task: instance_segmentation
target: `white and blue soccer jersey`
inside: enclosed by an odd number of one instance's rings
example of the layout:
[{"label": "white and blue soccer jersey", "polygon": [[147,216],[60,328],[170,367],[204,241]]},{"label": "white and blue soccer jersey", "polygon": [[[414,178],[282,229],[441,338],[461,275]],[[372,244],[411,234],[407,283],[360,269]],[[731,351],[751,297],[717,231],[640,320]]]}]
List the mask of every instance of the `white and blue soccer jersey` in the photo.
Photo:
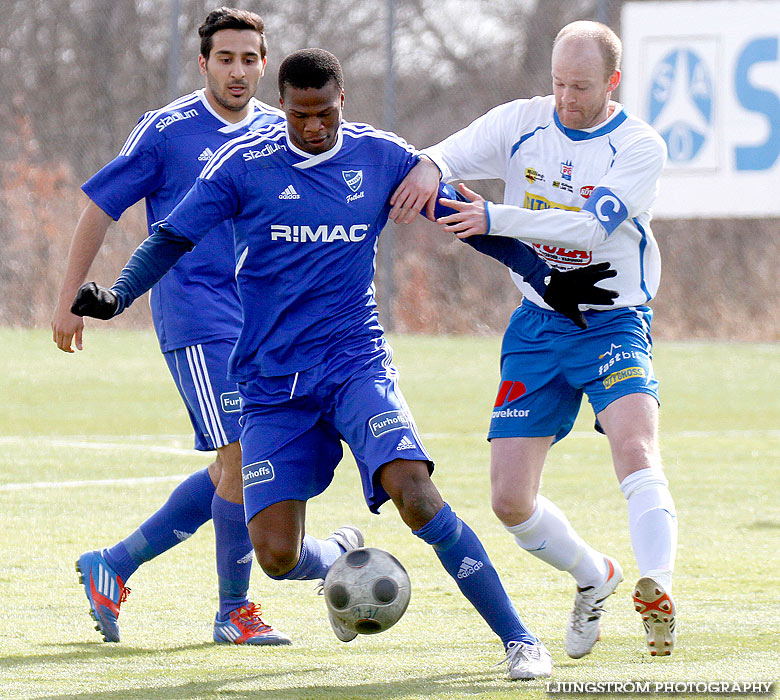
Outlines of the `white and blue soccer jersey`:
[{"label": "white and blue soccer jersey", "polygon": [[[178,201],[186,194],[209,159],[223,144],[252,129],[284,120],[283,112],[252,98],[246,119],[232,124],[219,117],[208,102],[203,90],[198,90],[142,117],[117,156],[84,184],[82,190],[115,221],[132,205],[145,197],[149,233],[152,224],[170,212]],[[155,328],[163,352],[214,340],[238,337],[241,326],[241,311],[234,275],[233,232],[229,222],[218,222],[196,250],[183,257],[153,288],[150,301]]]},{"label": "white and blue soccer jersey", "polygon": [[373,281],[377,239],[388,218],[390,194],[418,160],[417,152],[400,138],[367,125],[343,122],[335,145],[327,152],[312,156],[290,143],[285,123],[271,126],[235,139],[221,148],[200,175],[192,189],[168,217],[154,226],[198,243],[211,228],[231,218],[235,235],[236,274],[244,317],[243,327],[230,361],[230,379],[244,382],[254,377],[289,375],[313,367],[335,352],[349,362],[350,356],[364,353],[368,343],[380,342],[382,331],[377,318]]},{"label": "white and blue soccer jersey", "polygon": [[[582,309],[605,309],[646,304],[656,293],[660,279],[660,253],[650,228],[650,210],[656,196],[658,180],[667,157],[664,141],[649,125],[627,114],[621,105],[613,103],[614,110],[605,122],[590,130],[575,130],[564,127],[555,112],[553,95],[513,101],[495,108],[435,146],[423,150],[441,169],[444,180],[501,178],[505,183],[504,204],[486,203],[490,235],[511,236],[532,244],[540,256],[551,266],[562,270],[608,261],[618,274],[600,285],[620,292],[613,306],[581,305]],[[541,307],[549,309],[537,292],[515,273],[511,276],[526,298]]]}]

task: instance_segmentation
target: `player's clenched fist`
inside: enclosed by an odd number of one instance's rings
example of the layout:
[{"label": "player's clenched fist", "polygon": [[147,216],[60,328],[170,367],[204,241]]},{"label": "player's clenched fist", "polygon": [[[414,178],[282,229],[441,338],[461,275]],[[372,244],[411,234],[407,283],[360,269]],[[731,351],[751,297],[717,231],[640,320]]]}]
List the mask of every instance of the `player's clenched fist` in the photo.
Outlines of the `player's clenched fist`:
[{"label": "player's clenched fist", "polygon": [[84,283],[79,289],[71,307],[71,313],[80,316],[88,316],[103,320],[108,320],[114,316],[118,307],[117,295],[109,289],[100,286],[93,282]]}]

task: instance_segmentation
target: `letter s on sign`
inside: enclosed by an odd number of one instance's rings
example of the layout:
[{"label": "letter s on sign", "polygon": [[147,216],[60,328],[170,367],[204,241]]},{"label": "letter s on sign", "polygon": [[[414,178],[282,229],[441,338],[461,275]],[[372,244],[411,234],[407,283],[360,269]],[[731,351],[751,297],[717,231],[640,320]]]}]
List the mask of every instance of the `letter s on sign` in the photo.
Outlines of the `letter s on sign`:
[{"label": "letter s on sign", "polygon": [[749,74],[752,67],[756,64],[764,62],[776,62],[778,58],[778,36],[755,39],[747,44],[738,57],[735,72],[735,91],[740,104],[748,110],[764,115],[768,123],[768,135],[764,143],[753,146],[737,146],[734,151],[737,171],[751,171],[768,170],[774,165],[780,153],[780,100],[775,93],[755,86],[749,82]]}]

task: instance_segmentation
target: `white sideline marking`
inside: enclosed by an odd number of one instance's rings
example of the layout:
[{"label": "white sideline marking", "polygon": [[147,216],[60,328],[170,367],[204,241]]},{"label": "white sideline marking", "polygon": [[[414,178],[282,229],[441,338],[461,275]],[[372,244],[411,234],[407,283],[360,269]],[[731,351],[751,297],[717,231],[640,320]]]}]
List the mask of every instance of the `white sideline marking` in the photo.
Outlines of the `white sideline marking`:
[{"label": "white sideline marking", "polygon": [[[0,436],[0,445],[33,443],[44,443],[48,446],[98,450],[122,449],[129,450],[144,450],[152,453],[199,457],[208,454],[189,449],[148,444],[142,444],[150,439],[179,439],[188,437],[175,435],[167,436],[136,435],[122,436],[99,436],[103,441],[93,441],[85,437],[79,436],[74,439],[36,435],[27,436]],[[180,481],[191,474],[91,480],[39,482],[31,482],[0,484],[0,492],[53,488],[73,488],[101,486],[134,485],[175,481]],[[768,438],[780,438],[780,429],[765,429],[747,430],[731,429],[729,430],[671,431],[661,431],[661,439],[695,439],[719,437]],[[423,433],[424,439],[485,438],[486,433],[476,432],[467,433]],[[569,437],[580,438],[605,438],[594,430],[572,432]],[[125,442],[109,442],[113,438]]]},{"label": "white sideline marking", "polygon": [[39,443],[44,442],[51,447],[61,447],[98,450],[126,449],[137,450],[142,449],[149,452],[160,454],[167,454],[179,456],[191,456],[199,454],[193,449],[189,449],[156,445],[144,445],[140,442],[100,442],[82,439],[51,438],[44,436],[0,436],[0,445],[34,441]]},{"label": "white sideline marking", "polygon": [[174,475],[151,477],[137,477],[118,479],[86,480],[76,481],[42,482],[17,483],[3,484],[0,485],[0,492],[5,491],[15,491],[52,488],[75,488],[96,486],[133,485],[172,481],[181,481],[191,474],[182,474],[180,475]]},{"label": "white sideline marking", "polygon": [[[687,439],[692,438],[736,437],[763,437],[776,438],[780,437],[780,429],[753,429],[703,430],[681,431],[667,431],[660,429],[660,440],[679,438]],[[468,437],[479,437],[486,438],[487,430],[483,433],[421,433],[425,439],[448,439]],[[607,438],[593,429],[588,431],[573,431],[566,437],[577,438]]]}]

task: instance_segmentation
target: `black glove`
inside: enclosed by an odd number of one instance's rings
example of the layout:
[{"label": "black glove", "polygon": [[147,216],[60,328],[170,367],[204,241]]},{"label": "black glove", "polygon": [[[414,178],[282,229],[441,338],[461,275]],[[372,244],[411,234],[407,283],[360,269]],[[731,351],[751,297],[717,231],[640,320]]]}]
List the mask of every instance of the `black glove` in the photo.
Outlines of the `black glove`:
[{"label": "black glove", "polygon": [[596,287],[596,283],[604,279],[616,276],[617,271],[610,268],[609,262],[603,262],[598,264],[563,272],[552,268],[549,282],[543,298],[548,305],[568,318],[582,329],[587,328],[587,322],[578,307],[579,304],[612,305],[619,292]]},{"label": "black glove", "polygon": [[114,316],[118,307],[118,300],[116,294],[109,289],[100,286],[93,282],[89,282],[82,285],[79,289],[70,310],[74,315],[92,317],[103,320],[108,320]]}]

